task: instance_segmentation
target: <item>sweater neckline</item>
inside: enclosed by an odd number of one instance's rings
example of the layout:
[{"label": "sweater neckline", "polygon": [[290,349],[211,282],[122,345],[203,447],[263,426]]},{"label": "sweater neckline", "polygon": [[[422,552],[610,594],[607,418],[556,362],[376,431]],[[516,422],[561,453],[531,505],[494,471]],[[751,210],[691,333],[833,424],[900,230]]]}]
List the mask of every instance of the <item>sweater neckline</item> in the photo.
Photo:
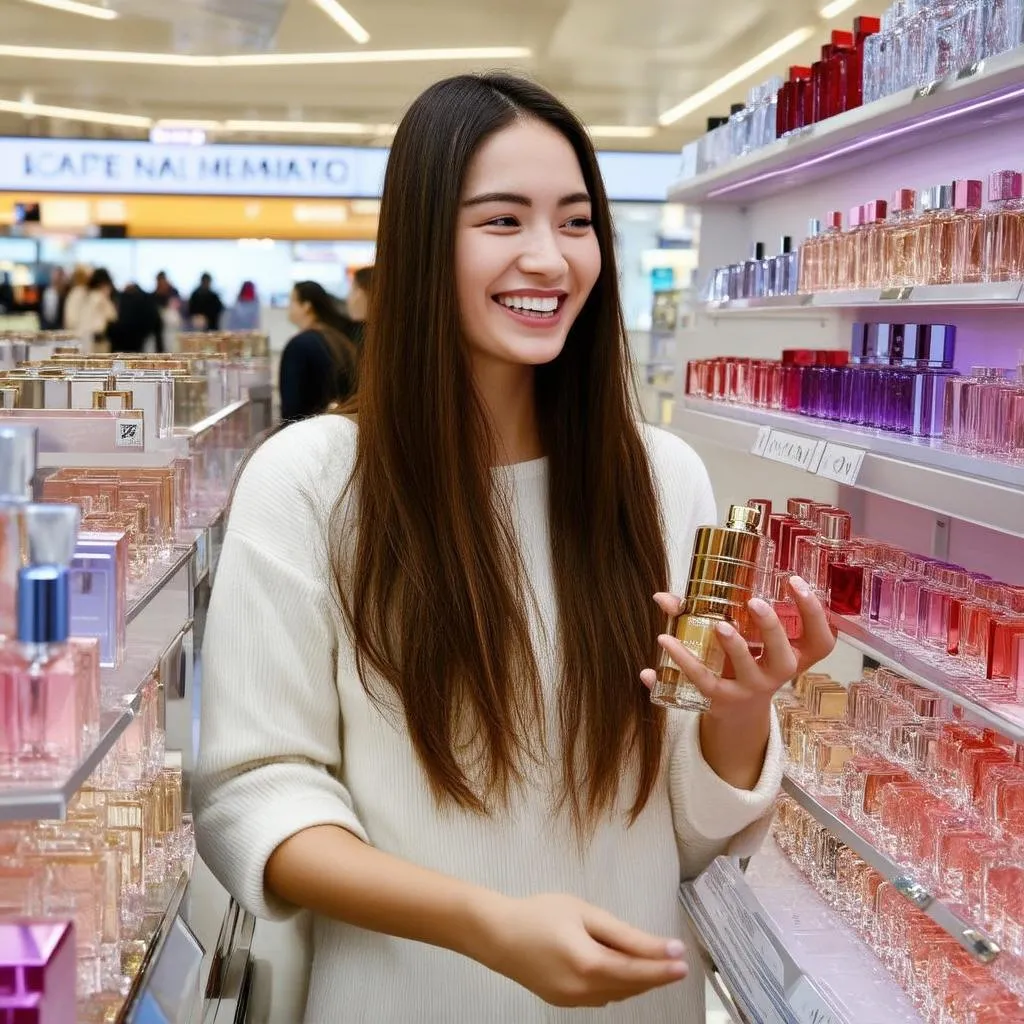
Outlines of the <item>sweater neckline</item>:
[{"label": "sweater neckline", "polygon": [[516,463],[496,466],[492,467],[492,473],[499,478],[515,482],[532,480],[542,476],[546,473],[548,465],[548,456]]}]

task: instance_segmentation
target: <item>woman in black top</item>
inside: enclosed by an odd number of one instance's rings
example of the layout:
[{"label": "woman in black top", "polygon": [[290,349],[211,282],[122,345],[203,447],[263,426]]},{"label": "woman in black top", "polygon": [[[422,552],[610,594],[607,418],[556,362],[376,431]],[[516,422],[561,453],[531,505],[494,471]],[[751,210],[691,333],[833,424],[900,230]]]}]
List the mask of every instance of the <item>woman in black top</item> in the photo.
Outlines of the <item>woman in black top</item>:
[{"label": "woman in black top", "polygon": [[344,330],[345,322],[334,300],[318,282],[304,281],[293,285],[288,318],[301,331],[287,343],[282,355],[279,380],[282,421],[294,421],[324,412],[332,402],[345,401],[356,390],[358,351]]}]

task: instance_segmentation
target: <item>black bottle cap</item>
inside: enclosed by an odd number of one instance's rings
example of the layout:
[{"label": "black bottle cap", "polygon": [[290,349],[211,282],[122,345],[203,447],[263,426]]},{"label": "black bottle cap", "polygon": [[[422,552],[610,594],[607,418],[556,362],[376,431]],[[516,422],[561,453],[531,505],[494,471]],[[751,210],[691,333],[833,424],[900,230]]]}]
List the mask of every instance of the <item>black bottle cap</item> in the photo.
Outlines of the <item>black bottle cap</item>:
[{"label": "black bottle cap", "polygon": [[791,236],[783,236],[781,240],[781,254],[790,254],[793,250],[793,240]]},{"label": "black bottle cap", "polygon": [[759,261],[765,259],[765,252],[766,250],[765,243],[761,242],[756,242],[754,248],[754,259]]},{"label": "black bottle cap", "polygon": [[745,104],[741,103],[736,103],[731,105],[730,110],[730,116],[734,115],[743,111],[746,109]]}]

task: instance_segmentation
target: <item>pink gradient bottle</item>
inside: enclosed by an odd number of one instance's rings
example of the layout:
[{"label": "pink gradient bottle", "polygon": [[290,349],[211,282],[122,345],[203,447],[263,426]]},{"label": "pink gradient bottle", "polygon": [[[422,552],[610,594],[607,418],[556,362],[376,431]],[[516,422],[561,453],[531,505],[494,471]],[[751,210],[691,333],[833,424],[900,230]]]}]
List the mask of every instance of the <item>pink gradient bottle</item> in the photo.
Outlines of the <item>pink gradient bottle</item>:
[{"label": "pink gradient bottle", "polygon": [[825,228],[820,249],[820,262],[819,291],[833,291],[846,286],[839,283],[844,273],[844,257],[846,236],[843,231],[843,220],[841,211],[832,211],[826,216]]},{"label": "pink gradient bottle", "polygon": [[915,283],[913,269],[916,263],[917,243],[917,193],[914,189],[901,188],[894,193],[890,207],[890,220],[885,237],[884,252],[883,287],[888,288],[906,287]]},{"label": "pink gradient bottle", "polygon": [[1022,246],[1024,238],[1024,180],[1020,172],[1005,170],[994,172],[989,179],[989,198],[991,205],[986,215],[986,226],[984,279],[988,282],[1014,281],[1020,279],[1022,268]]},{"label": "pink gradient bottle", "polygon": [[864,209],[864,219],[863,236],[861,241],[862,257],[859,268],[857,288],[881,288],[884,277],[885,255],[886,248],[888,203],[884,200],[877,200],[868,204]]},{"label": "pink gradient bottle", "polygon": [[940,185],[926,190],[922,197],[922,215],[918,223],[916,262],[914,270],[914,284],[938,285],[951,283],[953,254],[953,189],[951,185]]},{"label": "pink gradient bottle", "polygon": [[985,249],[985,219],[982,213],[983,193],[983,183],[979,180],[961,179],[954,182],[953,252],[951,284],[973,284],[983,281]]},{"label": "pink gradient bottle", "polygon": [[836,273],[835,290],[857,289],[861,275],[861,270],[864,259],[863,252],[863,227],[865,216],[865,206],[858,206],[850,209],[847,230],[841,237]]},{"label": "pink gradient bottle", "polygon": [[[82,697],[82,654],[69,643],[70,607],[69,566],[73,557],[80,512],[74,505],[34,505],[26,510],[30,564],[18,574],[17,642],[6,645],[0,652],[0,685],[17,710],[17,750],[12,771],[17,778],[46,779],[77,766],[81,755],[83,736],[98,728],[98,723],[83,721],[83,709],[94,708],[98,716],[98,696]],[[83,685],[94,686],[91,679]]]}]

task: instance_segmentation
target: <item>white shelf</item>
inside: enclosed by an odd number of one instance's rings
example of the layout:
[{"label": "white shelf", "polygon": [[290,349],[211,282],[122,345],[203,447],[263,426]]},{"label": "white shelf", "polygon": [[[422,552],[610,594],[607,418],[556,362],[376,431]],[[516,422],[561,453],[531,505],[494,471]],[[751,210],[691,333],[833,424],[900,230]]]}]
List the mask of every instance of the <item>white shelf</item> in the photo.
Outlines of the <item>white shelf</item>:
[{"label": "white shelf", "polygon": [[731,1000],[736,1018],[768,1022],[816,1020],[833,1024],[917,1024],[921,1021],[908,997],[885,972],[879,961],[851,927],[830,909],[770,840],[743,874],[722,857],[695,881],[684,884],[679,897]]},{"label": "white shelf", "polygon": [[893,861],[888,855],[878,849],[847,820],[839,808],[837,798],[818,796],[787,774],[782,782],[784,791],[836,837],[897,888],[899,892],[928,916],[980,963],[991,964],[1000,954],[1000,946],[969,920],[962,909],[947,904],[908,873],[907,869]]},{"label": "white shelf", "polygon": [[928,89],[908,89],[806,128],[801,133],[778,141],[716,169],[679,182],[669,190],[669,201],[692,204],[718,201],[740,203],[767,196],[873,162],[896,153],[905,152],[933,140],[938,129],[945,138],[981,129],[995,117],[1003,121],[1024,117],[1024,48],[991,58]]},{"label": "white shelf", "polygon": [[831,614],[832,621],[842,641],[854,647],[880,664],[949,699],[952,704],[965,710],[969,715],[1010,739],[1024,743],[1024,705],[1015,703],[995,704],[984,701],[975,695],[976,689],[986,684],[979,676],[967,675],[954,659],[938,652],[929,652],[917,645],[898,645],[892,637],[871,632],[859,618]]},{"label": "white shelf", "polygon": [[855,487],[1006,533],[1024,537],[1024,466],[983,459],[945,447],[940,442],[840,424],[789,414],[685,397],[676,402],[674,430],[683,436],[703,439],[735,451],[750,453],[762,425],[814,439],[862,449],[866,452]]},{"label": "white shelf", "polygon": [[1024,285],[1020,282],[919,286],[895,289],[864,289],[732,300],[704,304],[701,308],[704,314],[711,317],[813,314],[831,310],[873,308],[896,309],[930,307],[998,308],[1019,306],[1024,299]]}]

